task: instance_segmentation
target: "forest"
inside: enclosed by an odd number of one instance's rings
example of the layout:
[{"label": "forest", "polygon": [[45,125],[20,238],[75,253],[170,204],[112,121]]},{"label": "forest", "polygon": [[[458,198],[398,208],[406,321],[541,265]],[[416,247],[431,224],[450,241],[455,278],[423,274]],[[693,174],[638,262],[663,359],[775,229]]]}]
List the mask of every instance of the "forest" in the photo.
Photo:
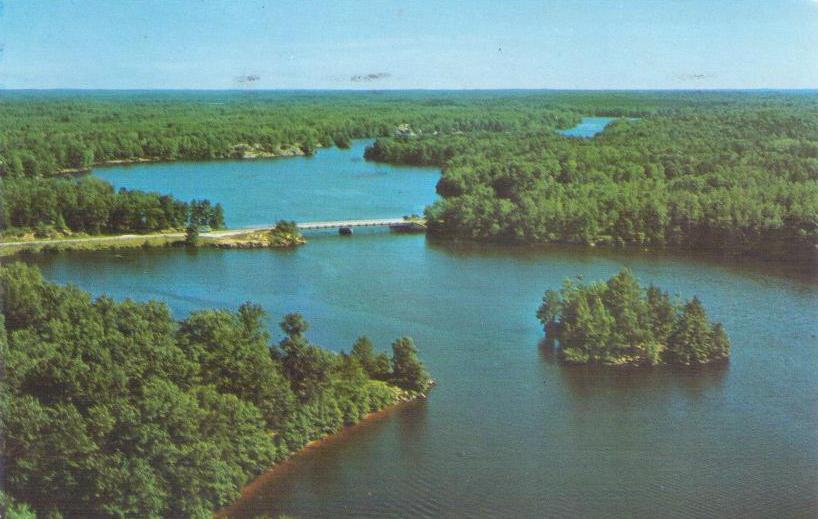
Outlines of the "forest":
[{"label": "forest", "polygon": [[[266,156],[315,153],[316,148],[330,146],[348,147],[351,139],[391,135],[399,125],[408,125],[412,133],[453,133],[478,130],[505,131],[568,125],[579,119],[577,115],[548,105],[534,109],[526,96],[486,94],[477,96],[442,93],[417,96],[411,94],[389,95],[358,93],[151,92],[93,93],[56,92],[36,93],[0,91],[0,232],[13,235],[36,230],[41,237],[70,232],[144,232],[189,226],[174,200],[151,193],[132,192],[124,196],[111,195],[101,183],[70,186],[66,175],[109,163],[145,160],[212,160],[244,157],[248,150]],[[67,195],[60,199],[55,192],[63,190]],[[210,226],[219,227],[218,217]]]},{"label": "forest", "polygon": [[266,330],[264,309],[247,302],[237,310],[200,310],[176,322],[164,302],[117,302],[106,296],[94,298],[78,288],[47,283],[37,269],[16,262],[0,268],[1,320],[0,341],[4,370],[0,385],[0,448],[5,479],[0,504],[19,517],[78,517],[107,518],[212,517],[213,511],[233,501],[244,483],[305,445],[362,419],[367,413],[425,394],[431,382],[411,338],[401,337],[392,344],[392,357],[378,351],[366,336],[357,340],[349,353],[333,353],[307,340],[308,323],[298,314],[285,315],[280,325],[284,337],[275,344]]},{"label": "forest", "polygon": [[700,301],[695,297],[683,303],[671,299],[668,293],[652,285],[644,290],[629,269],[624,269],[606,282],[582,283],[568,278],[559,291],[547,290],[536,315],[544,327],[547,345],[552,348],[557,347],[562,361],[569,364],[583,364],[653,366],[662,364],[699,365],[729,359],[730,341],[721,323],[711,323]]},{"label": "forest", "polygon": [[[371,160],[441,167],[443,175],[436,189],[442,198],[426,210],[431,235],[520,243],[552,242],[649,247],[676,247],[783,258],[815,254],[818,231],[818,96],[813,92],[738,91],[694,92],[562,92],[558,91],[388,92],[133,92],[0,93],[0,219],[5,227],[56,228],[73,220],[42,194],[60,187],[52,177],[112,161],[151,160],[204,160],[242,157],[248,149],[275,155],[294,148],[307,155],[324,146],[348,146],[351,138],[378,137],[365,156]],[[85,211],[88,218],[76,229],[143,230],[181,220],[171,208],[175,202],[161,202],[158,195],[133,194],[124,198],[128,207],[144,202],[138,217],[112,222]],[[593,139],[566,138],[554,132],[594,115],[621,118]],[[80,206],[88,199],[77,195]]]},{"label": "forest", "polygon": [[368,159],[402,163],[442,166],[443,174],[436,189],[442,198],[426,210],[431,234],[507,242],[554,242],[605,245],[667,246],[783,258],[815,254],[818,237],[818,95],[782,97],[768,104],[744,102],[738,94],[732,103],[716,106],[696,104],[656,112],[636,119],[620,119],[593,139],[566,138],[547,130],[507,134],[482,132],[460,135],[380,139],[365,152]]},{"label": "forest", "polygon": [[36,237],[58,236],[64,233],[109,234],[174,230],[207,226],[216,229],[225,227],[224,212],[220,204],[213,205],[209,200],[194,200],[188,203],[177,200],[171,196],[126,189],[115,191],[109,183],[95,177],[87,176],[79,179],[69,178],[30,178],[26,177],[4,182],[0,199],[3,218],[8,224],[8,232],[19,232],[23,230],[33,230]]},{"label": "forest", "polygon": [[247,92],[122,92],[77,93],[65,92],[44,93],[0,92],[0,169],[4,177],[41,177],[58,175],[67,170],[80,170],[111,161],[125,161],[137,159],[172,160],[201,160],[239,158],[248,147],[270,153],[296,147],[308,155],[321,146],[347,145],[351,139],[392,135],[398,126],[406,125],[415,132],[444,134],[482,130],[491,132],[520,131],[569,126],[579,120],[579,113],[550,103],[540,103],[538,97],[523,93],[461,93]]}]

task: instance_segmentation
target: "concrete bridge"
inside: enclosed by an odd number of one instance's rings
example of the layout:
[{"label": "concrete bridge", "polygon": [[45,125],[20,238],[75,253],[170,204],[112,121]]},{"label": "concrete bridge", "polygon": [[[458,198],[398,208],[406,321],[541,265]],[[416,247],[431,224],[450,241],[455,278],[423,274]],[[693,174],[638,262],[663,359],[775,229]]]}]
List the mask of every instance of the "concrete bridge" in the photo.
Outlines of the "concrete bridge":
[{"label": "concrete bridge", "polygon": [[312,230],[335,229],[349,229],[367,227],[388,227],[392,229],[420,230],[425,228],[424,222],[413,220],[405,220],[402,218],[389,218],[387,219],[342,220],[334,221],[305,222],[296,224],[299,230],[303,231]]}]

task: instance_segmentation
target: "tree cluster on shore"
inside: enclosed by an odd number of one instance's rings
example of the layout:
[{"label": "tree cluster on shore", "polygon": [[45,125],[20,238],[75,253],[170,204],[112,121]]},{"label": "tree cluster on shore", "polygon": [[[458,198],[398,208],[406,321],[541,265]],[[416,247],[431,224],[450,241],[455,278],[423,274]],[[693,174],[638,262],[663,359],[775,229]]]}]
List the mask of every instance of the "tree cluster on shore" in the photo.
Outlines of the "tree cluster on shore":
[{"label": "tree cluster on shore", "polygon": [[443,173],[436,190],[442,198],[426,210],[431,234],[507,242],[554,242],[605,245],[668,246],[782,258],[815,254],[818,241],[818,95],[758,97],[736,93],[717,106],[682,97],[675,106],[632,120],[619,120],[593,139],[567,138],[549,130],[521,133],[474,132],[469,134],[380,139],[365,152],[368,159],[399,163],[442,166]]},{"label": "tree cluster on shore", "polygon": [[672,301],[667,293],[652,285],[644,291],[628,269],[624,269],[605,283],[600,282],[585,284],[567,280],[560,291],[547,290],[536,315],[544,327],[547,344],[551,347],[558,346],[561,360],[573,364],[630,365],[655,365],[666,364],[699,365],[727,359],[730,353],[730,341],[721,324],[710,322],[700,301],[695,297],[683,304]]},{"label": "tree cluster on shore", "polygon": [[359,338],[350,354],[336,354],[312,344],[306,339],[307,324],[299,314],[286,315],[281,324],[285,339],[273,345],[263,323],[265,315],[261,307],[247,302],[236,311],[200,310],[177,323],[164,303],[115,302],[105,295],[95,299],[73,286],[60,286],[45,281],[37,269],[16,263],[0,268],[0,291],[3,295],[0,322],[0,350],[4,371],[0,386],[0,446],[3,475],[0,503],[26,516],[103,518],[212,517],[213,511],[235,499],[242,484],[308,443],[356,422],[370,412],[424,393],[431,383],[411,339],[404,337],[394,342],[392,358],[374,351],[369,339]]},{"label": "tree cluster on shore", "polygon": [[24,178],[0,181],[0,230],[10,234],[32,231],[40,238],[62,233],[115,234],[133,232],[137,233],[207,226],[217,229],[225,226],[223,207],[219,204],[213,204],[208,200],[180,201],[168,195],[122,189],[116,192],[109,183],[94,177],[85,177],[80,179],[66,178]]}]

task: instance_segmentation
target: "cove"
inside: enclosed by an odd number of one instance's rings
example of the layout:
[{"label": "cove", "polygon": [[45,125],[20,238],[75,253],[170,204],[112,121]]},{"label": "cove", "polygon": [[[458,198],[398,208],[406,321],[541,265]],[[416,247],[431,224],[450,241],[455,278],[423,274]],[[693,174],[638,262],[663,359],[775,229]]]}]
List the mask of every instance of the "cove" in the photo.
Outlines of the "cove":
[{"label": "cove", "polygon": [[301,221],[378,218],[391,218],[423,213],[424,208],[435,200],[435,186],[439,177],[439,171],[429,168],[394,166],[364,161],[362,153],[371,140],[355,140],[350,149],[327,148],[318,150],[315,156],[266,159],[196,162],[184,161],[96,168],[92,173],[119,188],[169,193],[182,200],[207,198],[224,206],[227,225],[233,228],[274,223],[281,219]]},{"label": "cove", "polygon": [[[356,336],[368,334],[383,352],[396,336],[413,335],[426,365],[438,383],[427,400],[400,407],[294,458],[282,473],[267,479],[231,510],[234,517],[287,514],[297,517],[594,517],[811,516],[818,507],[818,357],[815,316],[818,312],[818,283],[813,272],[792,271],[757,264],[729,263],[688,256],[576,247],[506,247],[433,241],[424,236],[362,231],[350,238],[329,234],[313,235],[306,246],[292,250],[138,249],[25,256],[52,281],[75,284],[96,294],[166,301],[177,318],[201,308],[233,308],[250,299],[266,307],[270,331],[278,338],[277,322],[285,312],[299,311],[312,323],[310,339],[333,350],[349,349]],[[155,164],[98,170],[119,185],[223,201],[230,226],[248,225],[282,218],[319,219],[355,213],[363,218],[408,213],[434,199],[435,171],[359,162],[361,144],[351,151],[321,150],[316,157],[251,161]],[[730,365],[703,369],[664,368],[635,370],[560,366],[539,344],[543,334],[534,315],[544,289],[559,287],[564,278],[607,279],[625,265],[645,284],[654,283],[686,299],[698,294],[713,319],[723,322],[734,344]],[[379,190],[356,176],[371,174],[370,182],[389,181]],[[233,175],[256,175],[260,182],[241,181]],[[384,186],[395,182],[402,199]],[[333,156],[326,169],[312,165]],[[324,193],[333,184],[337,198]]]}]

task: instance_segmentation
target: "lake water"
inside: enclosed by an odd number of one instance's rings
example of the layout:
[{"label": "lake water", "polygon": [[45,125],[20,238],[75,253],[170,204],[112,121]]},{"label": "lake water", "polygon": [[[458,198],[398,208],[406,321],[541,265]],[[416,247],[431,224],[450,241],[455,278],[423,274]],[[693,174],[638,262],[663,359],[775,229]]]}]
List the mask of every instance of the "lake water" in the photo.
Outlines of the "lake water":
[{"label": "lake water", "polygon": [[183,200],[206,198],[224,205],[227,226],[240,227],[273,223],[281,219],[300,221],[347,219],[390,218],[422,213],[424,208],[436,199],[435,188],[440,172],[429,168],[397,167],[364,161],[362,157],[365,146],[372,141],[356,140],[348,151],[336,148],[320,149],[314,157],[281,158],[269,160],[234,160],[203,162],[177,162],[97,168],[94,174],[113,184],[117,189],[121,187],[172,194]]},{"label": "lake water", "polygon": [[[437,385],[428,400],[400,407],[294,459],[235,507],[236,517],[286,513],[298,517],[814,517],[818,511],[818,284],[813,271],[725,263],[687,257],[584,248],[503,248],[429,241],[425,236],[367,232],[348,237],[323,233],[296,250],[202,250],[156,249],[29,256],[51,280],[74,283],[94,293],[166,301],[177,317],[207,307],[235,308],[249,299],[267,308],[271,330],[284,312],[299,311],[311,322],[309,338],[327,348],[348,350],[356,337],[367,333],[383,351],[398,335],[412,335]],[[544,289],[558,288],[564,278],[581,275],[587,280],[606,279],[625,265],[645,283],[652,282],[686,298],[698,294],[714,319],[723,321],[734,345],[730,366],[713,368],[628,370],[561,366],[538,345],[542,334],[534,315]],[[433,199],[434,172],[353,161],[361,146],[352,151],[322,150],[317,157],[252,162],[182,163],[107,169],[100,173],[124,186],[169,190],[182,197],[205,196],[224,201],[232,225],[266,222],[280,217],[312,219],[354,216],[394,216],[387,211],[411,212]],[[242,195],[258,205],[242,208]],[[331,197],[324,192],[332,184],[339,192]]]},{"label": "lake water", "polygon": [[572,128],[558,131],[561,135],[569,137],[590,138],[603,131],[607,125],[616,120],[614,117],[584,117],[579,124]]}]

